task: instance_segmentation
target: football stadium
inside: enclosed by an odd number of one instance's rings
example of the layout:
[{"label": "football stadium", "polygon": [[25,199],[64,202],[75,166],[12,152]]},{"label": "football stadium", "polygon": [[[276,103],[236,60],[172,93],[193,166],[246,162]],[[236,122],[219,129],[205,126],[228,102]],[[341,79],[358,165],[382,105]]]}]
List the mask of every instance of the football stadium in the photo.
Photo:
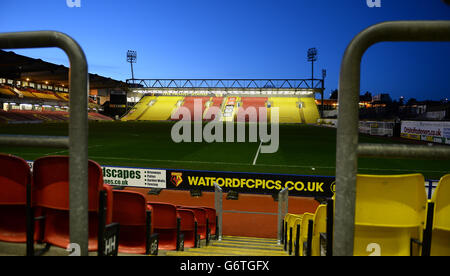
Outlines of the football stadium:
[{"label": "football stadium", "polygon": [[[133,65],[136,61],[136,52],[128,51],[126,60],[131,64],[132,78],[123,81],[89,72],[85,46],[69,34],[57,31],[0,32],[0,196],[0,256],[181,256],[185,257],[250,256],[258,257],[309,256],[450,256],[450,114],[447,101],[412,119],[411,108],[420,108],[419,102],[396,109],[400,116],[387,118],[384,113],[390,105],[380,98],[361,99],[361,61],[371,46],[381,42],[450,42],[450,20],[380,22],[354,34],[342,56],[339,73],[338,99],[327,99],[326,70],[320,77],[302,78],[191,78],[139,79],[134,77]],[[60,48],[71,62],[66,66],[16,53],[16,49],[49,48]],[[314,67],[317,54],[316,49],[309,49],[308,58]],[[252,270],[262,269],[268,264],[256,262]]]}]

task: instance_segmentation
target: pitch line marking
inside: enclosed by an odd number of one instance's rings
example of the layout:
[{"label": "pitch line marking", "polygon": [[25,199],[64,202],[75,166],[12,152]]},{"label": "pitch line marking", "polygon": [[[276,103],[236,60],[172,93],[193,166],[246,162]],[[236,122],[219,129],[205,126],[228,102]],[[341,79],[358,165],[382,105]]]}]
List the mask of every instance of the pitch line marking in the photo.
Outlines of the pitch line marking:
[{"label": "pitch line marking", "polygon": [[[46,153],[45,156],[49,156],[54,155],[65,153],[69,153],[69,149],[65,149],[67,150],[63,150],[54,152]],[[92,145],[94,146],[89,146],[88,149],[96,148],[99,147],[103,147],[103,145]]]},{"label": "pitch line marking", "polygon": [[[95,156],[88,156],[92,159],[115,160],[137,161],[156,162],[180,163],[201,164],[206,164],[229,165],[234,165],[239,166],[244,165],[248,166],[248,163],[241,163],[221,162],[217,162],[209,161],[211,162],[201,161],[179,160],[169,160],[147,159],[115,157]],[[418,171],[430,173],[448,173],[448,171],[431,170],[409,169],[390,169],[368,168],[357,168],[361,170],[384,171],[394,171],[405,172]],[[255,166],[264,167],[281,167],[304,168],[311,168],[311,166],[293,165],[288,165],[266,164],[255,164]],[[34,156],[36,153],[25,153],[9,152],[10,154],[28,156]],[[335,166],[315,166],[316,169],[335,169]]]},{"label": "pitch line marking", "polygon": [[[203,164],[231,165],[241,166],[242,165],[250,165],[247,163],[238,163],[224,162],[220,162],[208,161],[210,162],[202,161],[180,160],[167,160],[130,158],[116,157],[94,156],[90,156],[90,158],[95,159],[102,159],[106,160],[111,159],[133,161],[138,161],[157,162],[180,163]],[[449,171],[441,171],[413,169],[389,169],[367,168],[358,168],[361,170],[389,171],[403,171],[408,172],[412,171],[431,172],[446,173]],[[282,167],[303,168],[311,168],[311,166],[293,165],[264,164],[255,164],[255,166],[266,167]],[[316,169],[335,169],[335,166],[316,166]]]},{"label": "pitch line marking", "polygon": [[262,141],[261,141],[257,151],[256,154],[255,159],[254,157],[253,165],[255,165],[261,149],[262,145]]}]

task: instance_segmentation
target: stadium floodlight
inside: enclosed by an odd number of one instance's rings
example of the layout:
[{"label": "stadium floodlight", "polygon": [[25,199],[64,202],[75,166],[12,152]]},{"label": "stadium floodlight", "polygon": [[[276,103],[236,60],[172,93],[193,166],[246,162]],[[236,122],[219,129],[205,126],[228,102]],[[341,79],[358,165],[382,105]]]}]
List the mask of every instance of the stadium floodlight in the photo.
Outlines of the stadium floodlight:
[{"label": "stadium floodlight", "polygon": [[134,76],[133,63],[136,63],[137,61],[137,52],[132,50],[128,50],[127,55],[127,63],[128,61],[131,65],[132,80],[134,80]]},{"label": "stadium floodlight", "polygon": [[312,64],[312,89],[314,86],[314,62],[318,60],[317,59],[318,52],[316,48],[309,48],[307,54],[308,62],[311,62]]},{"label": "stadium floodlight", "polygon": [[308,61],[317,61],[317,56],[318,52],[316,48],[312,48],[308,49],[308,55],[307,53],[308,59]]}]

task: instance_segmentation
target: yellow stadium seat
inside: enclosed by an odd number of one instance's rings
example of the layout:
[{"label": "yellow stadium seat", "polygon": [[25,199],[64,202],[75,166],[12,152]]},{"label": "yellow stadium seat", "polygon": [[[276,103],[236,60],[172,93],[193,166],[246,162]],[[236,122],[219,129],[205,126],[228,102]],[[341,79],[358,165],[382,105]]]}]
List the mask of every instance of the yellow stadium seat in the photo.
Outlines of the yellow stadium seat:
[{"label": "yellow stadium seat", "polygon": [[157,97],[151,96],[145,96],[141,98],[141,99],[127,114],[126,116],[122,118],[122,121],[129,121],[138,120],[145,112],[149,107],[150,102],[156,98]]},{"label": "yellow stadium seat", "polygon": [[431,202],[434,203],[434,211],[432,228],[431,251],[431,256],[450,256],[450,175],[445,175],[447,176],[442,177],[433,195]]},{"label": "yellow stadium seat", "polygon": [[[293,237],[292,237],[294,233],[295,220],[300,218],[304,215],[288,214],[285,217],[285,226],[286,224],[285,230],[286,234],[285,247],[288,251],[292,252],[293,242],[294,242]],[[292,232],[292,236],[291,235],[291,230]]]},{"label": "yellow stadium seat", "polygon": [[299,248],[299,252],[300,256],[306,256],[306,245],[308,240],[309,226],[310,221],[313,222],[314,216],[314,214],[310,213],[305,213],[303,216],[301,223],[300,229]]},{"label": "yellow stadium seat", "polygon": [[292,248],[290,251],[290,253],[294,252],[294,255],[299,256],[300,248],[300,239],[301,227],[303,218],[303,214],[301,217],[297,217],[294,221],[292,227]]},{"label": "yellow stadium seat", "polygon": [[64,92],[65,93],[57,92],[55,93],[61,98],[66,101],[69,101],[69,94]]},{"label": "yellow stadium seat", "polygon": [[20,90],[19,92],[24,96],[22,97],[33,98],[38,98],[38,97],[30,92],[26,91],[24,91]]},{"label": "yellow stadium seat", "polygon": [[[302,118],[301,120],[299,105],[300,99],[295,97],[292,98],[288,97],[273,97],[268,100],[272,103],[271,107],[279,107],[279,123],[302,123]],[[268,115],[270,115],[271,111],[268,111]]]},{"label": "yellow stadium seat", "polygon": [[[57,100],[61,100],[58,98],[57,98],[55,94],[53,94],[53,92],[44,93],[42,92],[41,92],[36,91],[32,92],[34,96],[35,96],[41,99]],[[24,92],[22,91],[21,91],[22,93]]]},{"label": "yellow stadium seat", "polygon": [[302,98],[300,99],[302,103],[302,108],[300,109],[303,114],[304,119],[306,124],[317,124],[318,120],[320,117],[319,113],[315,99],[310,97],[305,97],[307,98]]},{"label": "yellow stadium seat", "polygon": [[0,94],[11,96],[15,96],[17,95],[8,89],[0,87]]},{"label": "yellow stadium seat", "polygon": [[321,256],[321,250],[320,237],[322,233],[326,233],[327,231],[327,205],[319,205],[314,215],[314,220],[313,218],[314,224],[313,231],[312,248],[311,250],[312,256]]},{"label": "yellow stadium seat", "polygon": [[284,250],[286,251],[288,250],[289,238],[290,234],[289,232],[289,228],[288,226],[290,218],[293,215],[289,213],[287,213],[283,221],[283,234],[282,232],[283,238]]},{"label": "yellow stadium seat", "polygon": [[302,215],[290,214],[289,218],[288,216],[287,225],[287,233],[288,233],[287,235],[288,241],[292,239],[291,238],[290,234],[289,229],[293,228],[295,224],[295,220],[302,217]]},{"label": "yellow stadium seat", "polygon": [[160,96],[156,98],[156,102],[152,106],[145,110],[145,111],[142,115],[138,120],[144,120],[157,121],[170,120],[171,115],[177,108],[177,103],[183,99],[183,97],[167,96]]},{"label": "yellow stadium seat", "polygon": [[288,213],[287,213],[284,218],[283,223],[283,230],[282,228],[283,234],[282,232],[283,238],[282,237],[285,250],[287,250],[288,238],[288,232],[289,234],[288,227],[288,223],[289,219],[292,214]]},{"label": "yellow stadium seat", "polygon": [[422,241],[423,228],[425,223],[427,198],[424,186],[424,177],[420,174],[412,174],[408,175],[377,176],[371,175],[357,175],[356,199],[355,222],[354,249],[354,255],[361,256],[377,255],[386,256],[399,256],[420,255],[420,246],[412,241]]}]

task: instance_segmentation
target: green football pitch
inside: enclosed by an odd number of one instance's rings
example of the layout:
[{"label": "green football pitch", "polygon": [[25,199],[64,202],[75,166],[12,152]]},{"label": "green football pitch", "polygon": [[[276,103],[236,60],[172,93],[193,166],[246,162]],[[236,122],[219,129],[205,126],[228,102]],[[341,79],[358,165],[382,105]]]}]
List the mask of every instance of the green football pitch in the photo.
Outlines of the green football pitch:
[{"label": "green football pitch", "polygon": [[[336,129],[303,125],[280,125],[279,148],[277,152],[269,154],[258,153],[260,146],[260,142],[226,143],[176,143],[172,141],[171,134],[173,123],[169,122],[89,122],[89,158],[102,165],[153,168],[245,172],[335,176]],[[360,158],[358,164],[358,172],[365,174],[395,174],[422,173],[426,179],[437,179],[450,172],[450,161],[430,160],[382,159],[370,159]],[[68,125],[64,123],[46,123],[44,124],[14,125],[0,125],[0,134],[37,135],[63,136],[68,134]],[[68,155],[68,150],[41,148],[0,146],[0,152],[17,155],[27,160],[34,160],[45,155]],[[415,143],[407,140],[398,140],[360,135],[360,143]]]}]

